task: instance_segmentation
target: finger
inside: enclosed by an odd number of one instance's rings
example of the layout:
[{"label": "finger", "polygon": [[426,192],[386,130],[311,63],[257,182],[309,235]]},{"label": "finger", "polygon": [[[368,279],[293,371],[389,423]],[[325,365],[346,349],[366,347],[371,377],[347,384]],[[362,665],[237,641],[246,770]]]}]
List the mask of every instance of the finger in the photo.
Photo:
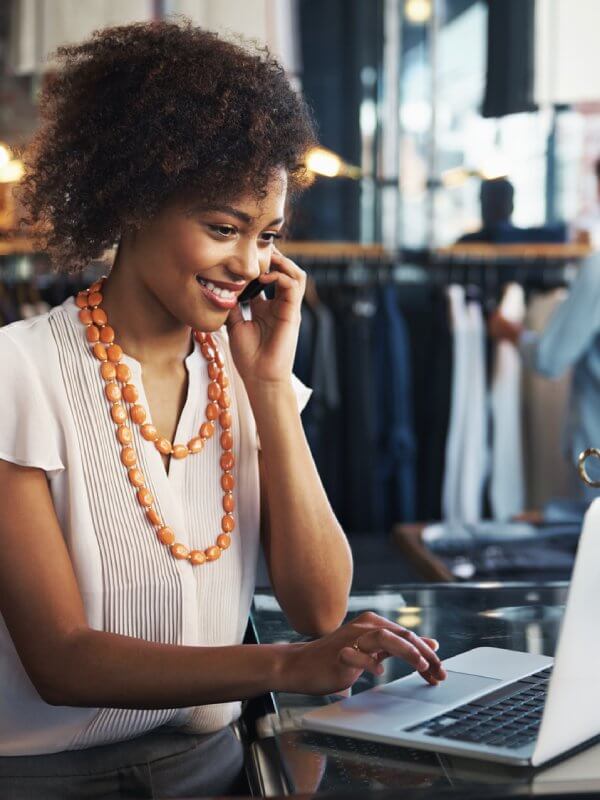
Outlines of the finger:
[{"label": "finger", "polygon": [[[399,635],[412,644],[427,661],[430,665],[431,675],[438,680],[445,680],[446,673],[439,658],[434,651],[425,640],[414,632],[408,629],[404,629]],[[401,628],[403,626],[397,626]]]},{"label": "finger", "polygon": [[244,320],[240,306],[238,302],[230,311],[226,319],[226,325],[228,330],[231,331],[236,325],[244,322]]},{"label": "finger", "polygon": [[390,655],[401,658],[409,664],[417,671],[430,683],[436,683],[443,678],[437,676],[437,671],[430,662],[412,642],[392,631],[384,628],[375,628],[361,635],[358,640],[360,649],[368,652],[381,650]]},{"label": "finger", "polygon": [[372,612],[365,612],[356,618],[360,623],[354,623],[354,628],[357,629],[357,634],[362,636],[362,633],[368,625],[368,629],[374,630],[386,629],[409,642],[412,644],[427,661],[431,669],[431,675],[437,680],[445,680],[446,674],[442,666],[441,661],[435,652],[436,648],[432,648],[427,642],[412,631],[385,618]]},{"label": "finger", "polygon": [[295,299],[293,294],[297,293],[301,298],[304,288],[298,280],[285,273],[277,271],[271,271],[260,276],[259,280],[263,285],[276,284],[276,295],[288,299]]},{"label": "finger", "polygon": [[277,251],[273,251],[270,267],[269,275],[272,272],[280,272],[288,275],[294,279],[297,280],[303,292],[306,285],[307,273],[292,261]]},{"label": "finger", "polygon": [[370,672],[375,675],[381,675],[385,668],[369,655],[352,647],[348,646],[341,649],[339,655],[339,659],[342,664],[352,668]]},{"label": "finger", "polygon": [[437,652],[440,646],[438,640],[428,637],[421,637],[431,648],[432,650]]}]

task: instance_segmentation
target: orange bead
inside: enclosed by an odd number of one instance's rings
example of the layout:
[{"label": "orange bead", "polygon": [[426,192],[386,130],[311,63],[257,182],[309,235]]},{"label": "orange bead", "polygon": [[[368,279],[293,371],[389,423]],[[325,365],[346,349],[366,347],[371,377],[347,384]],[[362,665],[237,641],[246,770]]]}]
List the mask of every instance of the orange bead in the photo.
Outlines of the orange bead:
[{"label": "orange bead", "polygon": [[88,291],[94,293],[92,292],[97,292],[101,290],[103,283],[103,279],[99,279],[99,280],[95,282],[89,287]]},{"label": "orange bead", "polygon": [[222,411],[219,416],[219,422],[223,430],[227,430],[231,428],[232,420],[230,412],[226,411]]},{"label": "orange bead", "polygon": [[120,346],[116,344],[111,344],[107,349],[107,356],[110,361],[114,363],[119,362],[122,357],[123,352]]},{"label": "orange bead", "polygon": [[128,471],[128,476],[130,483],[134,486],[138,488],[144,486],[145,480],[142,472],[138,468],[133,468]]},{"label": "orange bead", "polygon": [[79,309],[85,309],[88,305],[88,296],[87,292],[79,292],[75,298],[75,302]]},{"label": "orange bead", "polygon": [[101,309],[93,309],[91,313],[92,317],[94,323],[99,326],[103,326],[107,325],[107,316],[105,312]]},{"label": "orange bead", "polygon": [[223,372],[221,371],[219,374],[218,381],[220,385],[223,389],[227,388],[229,385],[229,379],[227,375]]},{"label": "orange bead", "polygon": [[117,438],[120,444],[125,445],[132,443],[132,432],[130,428],[126,426],[122,425],[117,429]]},{"label": "orange bead", "polygon": [[216,349],[214,340],[211,333],[207,332],[205,335],[205,340],[209,345],[215,349]]},{"label": "orange bead", "polygon": [[113,380],[116,376],[116,372],[115,365],[109,362],[105,362],[101,364],[101,373],[102,377],[105,381],[109,381]]},{"label": "orange bead", "polygon": [[220,352],[217,351],[215,358],[215,360],[219,368],[223,368],[224,366],[224,361],[223,357]]},{"label": "orange bead", "polygon": [[121,424],[125,422],[127,418],[127,413],[124,407],[121,404],[117,403],[111,407],[111,416],[114,422],[118,424]]},{"label": "orange bead", "polygon": [[141,505],[145,507],[149,507],[153,505],[154,501],[153,495],[148,488],[143,487],[138,490],[137,495],[138,501]]},{"label": "orange bead", "polygon": [[138,399],[139,395],[136,387],[132,384],[126,384],[123,389],[123,396],[127,403],[135,403]]},{"label": "orange bead", "polygon": [[100,337],[100,331],[95,325],[91,325],[86,328],[86,338],[89,343],[94,343],[99,341]]},{"label": "orange bead", "polygon": [[135,466],[137,462],[137,458],[134,450],[130,447],[124,447],[121,453],[121,460],[123,464],[127,467],[131,467]]},{"label": "orange bead", "polygon": [[121,390],[118,384],[114,382],[106,383],[105,390],[105,394],[108,400],[114,403],[121,399]]},{"label": "orange bead", "polygon": [[230,407],[230,400],[229,395],[224,389],[218,399],[218,402],[221,408],[226,409]]},{"label": "orange bead", "polygon": [[100,292],[91,292],[88,296],[87,301],[89,306],[93,307],[98,306],[102,303],[103,297]]},{"label": "orange bead", "polygon": [[204,552],[199,550],[192,550],[190,553],[190,563],[195,566],[196,565],[200,565],[206,562],[206,556]]},{"label": "orange bead", "polygon": [[103,343],[108,344],[114,343],[115,333],[112,327],[108,325],[104,325],[100,330],[100,339]]},{"label": "orange bead", "polygon": [[131,377],[131,369],[125,364],[121,363],[116,366],[116,372],[118,381],[122,383],[128,383]]},{"label": "orange bead", "polygon": [[150,508],[146,510],[146,516],[149,522],[153,525],[162,527],[162,522],[160,517],[157,512],[154,508]]},{"label": "orange bead", "polygon": [[187,548],[182,544],[176,543],[170,547],[171,554],[177,559],[181,560],[185,560],[189,557],[189,552]]},{"label": "orange bead", "polygon": [[150,424],[145,424],[140,427],[140,432],[143,438],[148,441],[154,442],[158,437],[158,432],[155,426]]},{"label": "orange bead", "polygon": [[172,450],[172,446],[170,441],[164,437],[159,437],[155,442],[155,446],[159,452],[165,455],[170,454]]},{"label": "orange bead", "polygon": [[93,354],[98,360],[105,361],[107,360],[107,353],[106,349],[103,344],[97,343],[93,345]]},{"label": "orange bead", "polygon": [[224,511],[230,513],[234,511],[235,505],[234,499],[232,493],[228,493],[224,495],[222,503]]},{"label": "orange bead", "polygon": [[215,380],[218,378],[220,370],[217,364],[211,361],[208,365],[208,375],[211,380]]},{"label": "orange bead", "polygon": [[206,340],[206,333],[199,331],[194,331],[194,336],[199,343],[204,343]]},{"label": "orange bead", "polygon": [[189,452],[187,446],[180,444],[175,444],[173,448],[172,454],[174,459],[182,459],[188,456]]},{"label": "orange bead", "polygon": [[224,431],[221,435],[220,442],[222,449],[227,451],[232,449],[233,445],[233,437],[230,431]]},{"label": "orange bead", "polygon": [[209,403],[206,408],[205,415],[208,420],[216,420],[218,416],[219,412],[219,408],[217,404],[213,403]]},{"label": "orange bead", "polygon": [[223,471],[228,471],[232,469],[234,465],[235,461],[232,451],[227,452],[222,454],[220,458],[220,465]]},{"label": "orange bead", "polygon": [[220,557],[221,553],[221,549],[216,545],[208,548],[204,551],[206,556],[207,561],[212,561],[216,560]]},{"label": "orange bead", "polygon": [[222,517],[221,525],[223,532],[228,533],[234,530],[235,524],[234,518],[230,515],[226,515]]},{"label": "orange bead", "polygon": [[201,345],[201,350],[202,354],[207,361],[212,361],[215,357],[215,350],[206,342]]},{"label": "orange bead", "polygon": [[201,425],[200,430],[200,436],[205,439],[209,439],[213,435],[214,431],[214,425],[210,422],[206,422]]},{"label": "orange bead", "polygon": [[190,453],[194,454],[200,452],[203,448],[204,444],[204,440],[199,437],[195,437],[187,443],[187,448]]},{"label": "orange bead", "polygon": [[221,477],[221,486],[224,491],[229,492],[233,491],[235,484],[235,479],[231,473],[224,473]]},{"label": "orange bead", "polygon": [[92,322],[92,316],[90,310],[86,308],[80,310],[78,314],[79,320],[85,325],[90,325]]},{"label": "orange bead", "polygon": [[219,384],[215,382],[210,382],[208,386],[208,392],[207,390],[208,398],[212,401],[216,401],[220,397],[222,390]]},{"label": "orange bead", "polygon": [[130,410],[130,417],[134,423],[140,425],[144,423],[146,419],[147,414],[145,409],[140,405],[133,405]]},{"label": "orange bead", "polygon": [[175,535],[172,529],[164,525],[157,533],[159,539],[163,544],[168,545],[172,545],[175,541]]},{"label": "orange bead", "polygon": [[217,538],[217,545],[221,550],[225,550],[229,547],[231,543],[231,537],[227,534],[220,534]]}]

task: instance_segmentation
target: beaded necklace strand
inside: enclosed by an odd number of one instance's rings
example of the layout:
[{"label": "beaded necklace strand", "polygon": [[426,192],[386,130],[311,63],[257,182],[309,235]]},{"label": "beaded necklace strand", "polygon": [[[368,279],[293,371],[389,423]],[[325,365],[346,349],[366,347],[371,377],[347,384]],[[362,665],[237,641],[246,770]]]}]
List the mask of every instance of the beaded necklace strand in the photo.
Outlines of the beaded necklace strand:
[{"label": "beaded necklace strand", "polygon": [[[229,380],[224,370],[224,360],[210,334],[194,330],[193,334],[207,363],[209,379],[207,394],[206,420],[201,424],[198,435],[185,444],[174,444],[160,434],[154,425],[146,423],[147,415],[146,409],[138,403],[139,392],[131,380],[131,370],[122,361],[123,351],[115,341],[115,332],[108,322],[107,315],[101,307],[104,276],[84,291],[78,293],[75,298],[80,320],[86,327],[86,337],[93,355],[100,363],[100,373],[105,383],[104,394],[110,405],[110,415],[116,426],[116,437],[121,447],[120,459],[127,472],[129,482],[136,491],[137,498],[161,543],[169,548],[173,558],[187,561],[194,566],[217,560],[230,545],[230,533],[235,529],[233,491],[235,484],[233,473],[234,462],[232,424],[228,391]],[[159,453],[181,459],[201,453],[207,440],[214,436],[217,419],[221,429],[220,441],[222,452],[220,459],[223,515],[221,521],[221,533],[217,536],[215,544],[203,550],[192,550],[177,541],[173,530],[164,523],[154,505],[154,498],[139,467],[131,429],[126,423],[128,417],[139,429],[143,439],[154,444]]]}]

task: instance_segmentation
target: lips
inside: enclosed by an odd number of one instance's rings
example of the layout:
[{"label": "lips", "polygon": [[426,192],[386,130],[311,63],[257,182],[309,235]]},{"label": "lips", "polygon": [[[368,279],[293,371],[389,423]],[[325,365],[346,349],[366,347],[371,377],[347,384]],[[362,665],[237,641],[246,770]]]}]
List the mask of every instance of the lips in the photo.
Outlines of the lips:
[{"label": "lips", "polygon": [[236,305],[238,295],[242,292],[243,286],[221,282],[210,281],[197,275],[196,279],[205,297],[218,307],[222,309],[231,309]]}]

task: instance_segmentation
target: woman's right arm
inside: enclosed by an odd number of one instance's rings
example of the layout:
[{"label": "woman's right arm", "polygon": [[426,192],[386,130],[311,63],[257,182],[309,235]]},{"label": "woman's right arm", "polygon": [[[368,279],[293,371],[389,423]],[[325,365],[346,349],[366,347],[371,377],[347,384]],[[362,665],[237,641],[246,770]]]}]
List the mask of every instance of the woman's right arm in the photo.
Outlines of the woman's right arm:
[{"label": "woman's right arm", "polygon": [[[432,684],[445,675],[429,639],[421,639],[377,615],[363,615],[329,635],[311,643],[214,647],[196,647],[157,643],[89,628],[79,588],[54,508],[45,472],[0,461],[0,609],[19,656],[35,688],[45,702],[54,705],[93,707],[149,708],[183,707],[245,699],[273,690],[321,694],[349,687],[365,669],[378,673],[380,659],[395,654],[412,664]],[[350,647],[359,636],[363,653]]]}]

